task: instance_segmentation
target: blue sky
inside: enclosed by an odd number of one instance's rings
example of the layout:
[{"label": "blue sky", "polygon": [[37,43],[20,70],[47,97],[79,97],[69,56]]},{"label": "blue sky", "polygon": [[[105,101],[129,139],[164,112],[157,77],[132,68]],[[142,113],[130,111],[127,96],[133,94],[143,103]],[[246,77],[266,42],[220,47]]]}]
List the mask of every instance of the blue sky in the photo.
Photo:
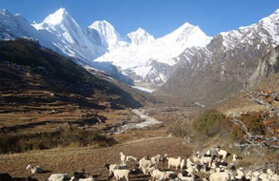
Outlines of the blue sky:
[{"label": "blue sky", "polygon": [[279,0],[0,0],[0,9],[7,9],[13,13],[19,13],[27,19],[30,23],[34,20],[39,23],[49,14],[54,12],[61,7],[64,7],[78,23],[82,27],[89,26],[94,20],[108,20],[122,36],[141,27],[157,38],[171,32],[180,26],[186,21],[194,25],[198,25],[206,34],[212,36],[220,32],[236,29],[240,26],[245,26],[256,22],[262,18],[270,14],[279,8]]}]

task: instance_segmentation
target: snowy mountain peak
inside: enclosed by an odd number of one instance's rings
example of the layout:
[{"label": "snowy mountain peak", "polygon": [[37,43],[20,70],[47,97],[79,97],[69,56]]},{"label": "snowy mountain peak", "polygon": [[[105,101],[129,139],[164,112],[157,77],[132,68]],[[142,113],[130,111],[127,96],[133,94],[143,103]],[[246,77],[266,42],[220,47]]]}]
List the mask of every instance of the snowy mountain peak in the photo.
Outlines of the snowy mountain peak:
[{"label": "snowy mountain peak", "polygon": [[97,31],[100,35],[101,39],[101,45],[109,49],[115,49],[115,47],[118,47],[120,42],[122,39],[118,32],[115,29],[110,23],[105,20],[101,21],[96,21],[92,23],[89,27],[89,29],[93,29]]},{"label": "snowy mountain peak", "polygon": [[207,36],[199,27],[200,26],[195,26],[187,22],[180,26],[180,27],[169,34],[165,36],[158,39],[159,42],[162,42],[170,44],[174,44],[178,45],[179,43],[179,46],[185,48],[193,46],[200,46],[204,47],[205,46],[209,43],[212,38],[212,37]]},{"label": "snowy mountain peak", "polygon": [[36,24],[31,24],[37,29],[44,29],[49,26],[50,27],[56,26],[62,24],[66,22],[73,22],[77,27],[78,25],[68,12],[67,12],[65,8],[60,8],[55,12],[52,14],[51,14],[44,19],[42,23]]},{"label": "snowy mountain peak", "polygon": [[138,28],[137,30],[128,34],[127,33],[127,37],[131,40],[131,43],[137,45],[141,45],[147,43],[154,42],[155,40],[153,36],[151,35],[145,30],[141,28]]}]

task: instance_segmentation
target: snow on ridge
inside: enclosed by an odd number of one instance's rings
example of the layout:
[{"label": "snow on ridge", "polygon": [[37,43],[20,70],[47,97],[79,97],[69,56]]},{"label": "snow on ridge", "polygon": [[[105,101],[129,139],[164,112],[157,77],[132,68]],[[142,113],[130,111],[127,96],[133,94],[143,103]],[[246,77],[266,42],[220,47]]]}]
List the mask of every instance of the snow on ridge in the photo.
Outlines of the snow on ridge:
[{"label": "snow on ridge", "polygon": [[139,28],[135,31],[127,34],[127,37],[131,40],[131,44],[140,45],[148,43],[151,43],[155,41],[155,39],[152,34],[151,36],[146,30],[145,30],[141,28]]}]

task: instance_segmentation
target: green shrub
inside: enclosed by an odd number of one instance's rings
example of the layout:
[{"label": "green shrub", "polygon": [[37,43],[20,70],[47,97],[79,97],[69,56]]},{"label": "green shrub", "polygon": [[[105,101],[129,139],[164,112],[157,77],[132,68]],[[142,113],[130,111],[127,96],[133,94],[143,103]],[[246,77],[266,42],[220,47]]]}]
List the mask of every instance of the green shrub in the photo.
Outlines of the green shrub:
[{"label": "green shrub", "polygon": [[199,115],[194,119],[193,126],[194,130],[195,130],[200,134],[203,136],[213,137],[222,131],[228,130],[230,123],[226,118],[225,115],[224,115],[216,110],[212,109],[210,109],[205,111]]}]

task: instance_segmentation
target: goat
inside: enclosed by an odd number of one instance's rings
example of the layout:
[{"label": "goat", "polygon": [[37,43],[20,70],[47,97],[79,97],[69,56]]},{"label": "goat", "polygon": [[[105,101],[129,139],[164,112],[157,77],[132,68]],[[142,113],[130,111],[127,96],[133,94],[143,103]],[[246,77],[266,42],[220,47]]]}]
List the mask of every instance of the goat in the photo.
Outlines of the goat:
[{"label": "goat", "polygon": [[177,170],[180,165],[181,161],[181,157],[176,158],[170,157],[166,158],[168,159],[168,168],[171,168],[169,167],[174,166],[176,169]]},{"label": "goat", "polygon": [[124,152],[120,152],[120,159],[122,164],[125,164],[126,160],[126,156],[122,153]]},{"label": "goat", "polygon": [[68,175],[66,174],[52,174],[48,179],[48,181],[65,181],[70,179]]},{"label": "goat", "polygon": [[153,157],[151,157],[151,161],[153,163],[151,164],[158,165],[161,158],[161,155],[159,154]]},{"label": "goat", "polygon": [[44,171],[42,167],[38,166],[33,167],[29,164],[26,168],[26,169],[31,171],[32,174],[38,173],[42,173]]},{"label": "goat", "polygon": [[127,165],[125,164],[120,165],[116,164],[105,164],[105,167],[109,170],[109,174],[108,177],[111,177],[113,175],[113,171],[116,169],[127,169]]},{"label": "goat", "polygon": [[223,160],[227,159],[231,154],[225,150],[219,149],[217,150],[219,155],[221,156]]},{"label": "goat", "polygon": [[220,172],[212,173],[209,178],[210,181],[229,181],[230,177],[230,174],[226,171],[224,172]]},{"label": "goat", "polygon": [[167,174],[164,172],[157,169],[154,168],[156,167],[151,167],[153,168],[149,168],[149,172],[151,176],[152,180],[153,181],[157,180],[162,181],[166,180],[167,178]]},{"label": "goat", "polygon": [[126,156],[126,161],[137,161],[137,158],[132,156]]},{"label": "goat", "polygon": [[185,163],[185,159],[182,159],[180,165],[181,172],[185,167],[187,165]]},{"label": "goat", "polygon": [[243,158],[235,154],[233,154],[233,157],[232,162],[236,162],[238,160],[244,159]]},{"label": "goat", "polygon": [[138,163],[139,163],[139,169],[141,169],[143,173],[143,174],[147,174],[148,170],[152,165],[152,164],[151,160],[147,160],[146,158],[142,158]]},{"label": "goat", "polygon": [[122,178],[124,178],[127,180],[125,181],[129,181],[129,176],[128,178],[130,171],[131,170],[125,169],[122,170],[116,169],[114,170],[113,171],[114,176],[116,179],[116,181],[118,181]]}]

